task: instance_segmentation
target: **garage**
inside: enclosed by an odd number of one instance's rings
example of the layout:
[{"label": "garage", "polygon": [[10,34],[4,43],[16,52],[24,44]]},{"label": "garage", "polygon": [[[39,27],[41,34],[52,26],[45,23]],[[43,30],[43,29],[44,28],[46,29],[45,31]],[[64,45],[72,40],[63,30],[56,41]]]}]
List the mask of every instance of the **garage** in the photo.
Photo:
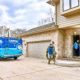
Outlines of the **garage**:
[{"label": "garage", "polygon": [[38,58],[42,59],[46,59],[46,51],[48,47],[52,40],[53,41],[55,42],[55,46],[57,46],[57,42],[58,32],[56,26],[55,28],[55,23],[53,23],[55,22],[51,23],[41,26],[28,30],[26,33],[20,35],[19,37],[22,38],[23,42],[23,56],[26,57]]},{"label": "garage", "polygon": [[37,58],[46,59],[46,52],[48,45],[49,47],[50,41],[44,41],[42,42],[36,42],[28,43],[28,56],[30,57]]}]

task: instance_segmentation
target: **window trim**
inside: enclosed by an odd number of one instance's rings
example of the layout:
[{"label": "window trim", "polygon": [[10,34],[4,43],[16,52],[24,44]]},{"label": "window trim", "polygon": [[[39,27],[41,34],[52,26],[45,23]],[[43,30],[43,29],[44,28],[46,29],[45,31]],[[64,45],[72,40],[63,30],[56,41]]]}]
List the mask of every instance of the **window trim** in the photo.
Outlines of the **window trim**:
[{"label": "window trim", "polygon": [[79,0],[78,1],[78,5],[74,7],[71,7],[71,1],[73,0],[69,0],[69,9],[64,10],[64,0],[62,0],[62,6],[63,12],[70,10],[74,8],[79,7]]}]

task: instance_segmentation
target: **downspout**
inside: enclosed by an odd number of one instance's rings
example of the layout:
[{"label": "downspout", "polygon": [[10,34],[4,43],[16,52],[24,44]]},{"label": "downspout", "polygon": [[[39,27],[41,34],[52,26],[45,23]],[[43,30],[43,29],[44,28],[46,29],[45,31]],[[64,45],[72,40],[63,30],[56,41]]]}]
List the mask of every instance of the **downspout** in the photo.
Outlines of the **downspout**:
[{"label": "downspout", "polygon": [[[57,49],[56,53],[57,51],[56,60],[59,58],[59,30],[58,30],[57,31]],[[55,25],[57,29],[58,29],[58,23],[57,14],[57,3],[55,3]]]},{"label": "downspout", "polygon": [[58,27],[57,22],[57,4],[55,2],[55,23],[56,27]]}]

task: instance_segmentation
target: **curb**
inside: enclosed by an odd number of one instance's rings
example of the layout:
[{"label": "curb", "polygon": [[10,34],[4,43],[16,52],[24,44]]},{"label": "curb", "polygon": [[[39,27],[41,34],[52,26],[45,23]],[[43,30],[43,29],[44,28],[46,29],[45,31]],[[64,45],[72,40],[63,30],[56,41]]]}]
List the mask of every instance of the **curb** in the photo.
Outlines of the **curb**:
[{"label": "curb", "polygon": [[80,62],[73,61],[61,60],[56,60],[55,64],[60,66],[69,67],[80,67]]}]

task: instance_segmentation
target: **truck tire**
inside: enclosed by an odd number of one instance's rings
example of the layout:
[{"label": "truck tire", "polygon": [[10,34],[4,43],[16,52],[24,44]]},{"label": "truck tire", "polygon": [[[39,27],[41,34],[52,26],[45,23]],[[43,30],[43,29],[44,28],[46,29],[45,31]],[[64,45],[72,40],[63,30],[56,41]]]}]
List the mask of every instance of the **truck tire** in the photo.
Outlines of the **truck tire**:
[{"label": "truck tire", "polygon": [[14,57],[14,60],[17,60],[17,57]]}]

